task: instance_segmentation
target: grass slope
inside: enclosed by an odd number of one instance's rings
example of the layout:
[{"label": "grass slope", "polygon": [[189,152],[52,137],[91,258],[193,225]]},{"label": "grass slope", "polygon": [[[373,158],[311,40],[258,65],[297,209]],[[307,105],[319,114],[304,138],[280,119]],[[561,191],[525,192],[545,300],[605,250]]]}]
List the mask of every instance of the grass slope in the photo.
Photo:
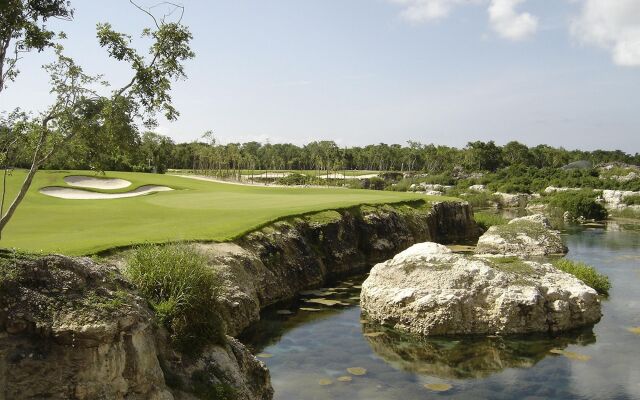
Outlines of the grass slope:
[{"label": "grass slope", "polygon": [[[430,197],[408,193],[330,188],[274,188],[221,184],[163,175],[119,172],[109,172],[106,177],[121,178],[131,181],[132,185],[124,189],[99,191],[109,193],[126,192],[144,184],[165,185],[178,190],[131,198],[100,200],[76,200],[58,199],[37,192],[44,186],[67,186],[62,179],[69,175],[96,176],[90,171],[39,171],[36,176],[30,191],[3,233],[0,247],[47,253],[56,252],[72,255],[91,254],[116,247],[147,242],[155,243],[186,240],[228,241],[268,223],[284,217],[318,211],[345,208],[361,204],[376,204],[400,202],[419,199],[430,200],[448,200],[442,197]],[[25,175],[25,171],[14,171],[8,180],[7,199],[12,199]]]}]

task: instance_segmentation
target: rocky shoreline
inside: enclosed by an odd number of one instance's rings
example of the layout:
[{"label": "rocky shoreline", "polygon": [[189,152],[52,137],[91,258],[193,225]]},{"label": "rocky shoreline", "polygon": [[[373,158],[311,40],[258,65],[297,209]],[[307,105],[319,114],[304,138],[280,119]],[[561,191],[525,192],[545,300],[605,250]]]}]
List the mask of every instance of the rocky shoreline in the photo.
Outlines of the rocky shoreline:
[{"label": "rocky shoreline", "polygon": [[[170,348],[165,330],[156,324],[153,313],[117,269],[117,256],[112,265],[100,265],[87,258],[72,258],[61,256],[34,257],[4,254],[0,273],[0,399],[48,398],[55,399],[200,399],[230,389],[237,400],[270,399],[273,395],[268,370],[239,342],[229,336],[225,345],[208,346],[200,354],[188,356]],[[368,207],[364,206],[347,210],[318,213],[272,224],[231,243],[199,243],[194,245],[209,257],[210,265],[224,280],[220,303],[229,334],[233,337],[259,318],[260,309],[295,296],[302,290],[319,286],[330,279],[364,270],[374,263],[390,257],[415,243],[429,240],[445,243],[472,241],[479,236],[471,208],[467,203],[447,202]]]}]

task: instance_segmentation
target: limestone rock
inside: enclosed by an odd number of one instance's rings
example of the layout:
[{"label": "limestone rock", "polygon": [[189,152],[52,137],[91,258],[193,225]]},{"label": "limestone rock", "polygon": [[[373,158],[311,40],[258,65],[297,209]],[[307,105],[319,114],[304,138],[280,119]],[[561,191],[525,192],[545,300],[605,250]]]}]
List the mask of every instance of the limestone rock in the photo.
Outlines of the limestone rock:
[{"label": "limestone rock", "polygon": [[596,291],[571,275],[556,269],[552,265],[520,260],[495,259],[455,254],[442,245],[428,242],[418,244],[398,254],[392,259],[376,265],[363,285],[361,295],[361,305],[370,320],[407,332],[423,335],[482,334],[511,334],[541,332],[558,332],[596,323],[601,317],[600,301]]},{"label": "limestone rock", "polygon": [[[169,347],[166,330],[154,324],[156,318],[145,302],[122,277],[116,267],[95,263],[87,258],[52,256],[36,258],[3,254],[0,258],[0,399],[104,399],[153,400],[192,399],[195,388],[193,371],[202,370],[199,376],[211,384],[224,383],[236,389],[238,400],[269,400],[272,396],[269,374],[263,364],[253,357],[243,345],[230,337],[225,346],[210,346],[205,353],[184,357]],[[175,377],[181,377],[181,386],[187,393],[176,390]]]},{"label": "limestone rock", "polygon": [[535,215],[514,219],[505,225],[498,225],[490,227],[479,239],[475,252],[478,254],[493,254],[523,256],[540,256],[554,254],[564,254],[568,251],[566,247],[563,243],[558,231],[551,230],[548,219],[541,214],[535,214]]},{"label": "limestone rock", "polygon": [[508,208],[524,207],[527,203],[531,197],[530,195],[522,193],[513,194],[498,192],[494,193],[494,195],[499,198],[500,205],[503,207]]},{"label": "limestone rock", "polygon": [[628,207],[624,202],[624,199],[627,197],[640,195],[640,192],[615,190],[603,190],[601,197],[604,202],[606,207],[612,209],[622,209]]},{"label": "limestone rock", "polygon": [[475,184],[477,185],[472,185],[467,189],[471,190],[469,191],[482,192],[487,190],[485,185],[479,184]]}]

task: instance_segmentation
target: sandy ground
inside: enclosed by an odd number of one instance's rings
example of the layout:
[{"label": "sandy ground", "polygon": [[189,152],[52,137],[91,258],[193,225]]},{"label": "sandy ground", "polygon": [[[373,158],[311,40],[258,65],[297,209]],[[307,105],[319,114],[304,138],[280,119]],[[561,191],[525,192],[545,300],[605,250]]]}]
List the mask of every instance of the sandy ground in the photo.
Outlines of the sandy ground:
[{"label": "sandy ground", "polygon": [[47,187],[40,189],[40,193],[50,196],[65,199],[85,200],[108,199],[124,198],[140,196],[152,193],[174,190],[165,186],[145,185],[129,192],[123,193],[104,193],[92,192],[79,189],[56,187]]},{"label": "sandy ground", "polygon": [[281,187],[290,187],[292,186],[270,184],[260,183],[252,183],[249,181],[240,182],[238,181],[231,181],[223,180],[207,176],[197,175],[187,175],[173,174],[169,174],[169,175],[182,178],[192,179],[219,183],[235,185],[246,186],[258,186]]},{"label": "sandy ground", "polygon": [[110,178],[97,178],[86,176],[68,176],[64,178],[65,183],[71,186],[78,187],[98,189],[102,190],[119,189],[125,188],[131,185],[131,182],[122,179]]}]

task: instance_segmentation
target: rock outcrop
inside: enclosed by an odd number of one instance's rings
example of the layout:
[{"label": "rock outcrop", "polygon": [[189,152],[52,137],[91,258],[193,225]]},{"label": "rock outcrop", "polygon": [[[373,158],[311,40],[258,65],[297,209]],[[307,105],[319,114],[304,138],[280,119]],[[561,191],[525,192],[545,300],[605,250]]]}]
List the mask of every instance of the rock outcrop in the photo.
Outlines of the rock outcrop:
[{"label": "rock outcrop", "polygon": [[433,243],[420,243],[400,253],[390,260],[376,265],[363,285],[361,295],[361,306],[371,320],[406,332],[423,335],[486,334],[512,334],[540,332],[557,332],[593,324],[601,318],[600,299],[595,291],[573,276],[557,269],[550,265],[510,258],[487,258],[454,254],[447,247]]},{"label": "rock outcrop", "polygon": [[613,190],[603,190],[601,197],[604,204],[607,208],[612,209],[623,209],[629,207],[624,203],[625,198],[633,196],[640,196],[640,192],[629,191]]},{"label": "rock outcrop", "polygon": [[527,203],[530,199],[531,195],[523,193],[512,194],[508,193],[497,192],[493,194],[499,201],[500,206],[507,208],[525,207]]},{"label": "rock outcrop", "polygon": [[507,225],[496,225],[489,228],[479,239],[475,252],[478,254],[491,254],[510,255],[526,257],[533,256],[541,256],[555,254],[566,254],[568,250],[562,241],[559,232],[551,229],[551,226],[547,218],[541,214],[512,219]]},{"label": "rock outcrop", "polygon": [[[170,349],[162,329],[154,324],[155,317],[144,300],[137,296],[115,267],[97,264],[86,258],[77,259],[61,256],[50,256],[39,258],[4,254],[0,261],[0,399],[138,399],[167,400],[177,398],[193,398],[194,387],[203,390],[223,384],[235,388],[238,400],[271,399],[269,375],[265,367],[240,344],[232,339],[225,346],[210,346],[203,354],[186,358]],[[183,374],[179,386],[174,378]],[[201,382],[193,382],[193,376],[200,377]]]},{"label": "rock outcrop", "polygon": [[198,244],[199,248],[208,255],[211,265],[223,279],[223,292],[221,296],[222,311],[229,334],[236,335],[251,324],[259,319],[260,310],[272,304],[295,297],[302,290],[321,286],[326,282],[341,276],[362,272],[375,263],[386,259],[416,243],[428,240],[444,243],[473,241],[478,235],[478,229],[474,222],[472,209],[468,204],[456,202],[445,203],[363,207],[338,212],[330,211],[276,223],[242,238],[234,243],[220,243]]}]

